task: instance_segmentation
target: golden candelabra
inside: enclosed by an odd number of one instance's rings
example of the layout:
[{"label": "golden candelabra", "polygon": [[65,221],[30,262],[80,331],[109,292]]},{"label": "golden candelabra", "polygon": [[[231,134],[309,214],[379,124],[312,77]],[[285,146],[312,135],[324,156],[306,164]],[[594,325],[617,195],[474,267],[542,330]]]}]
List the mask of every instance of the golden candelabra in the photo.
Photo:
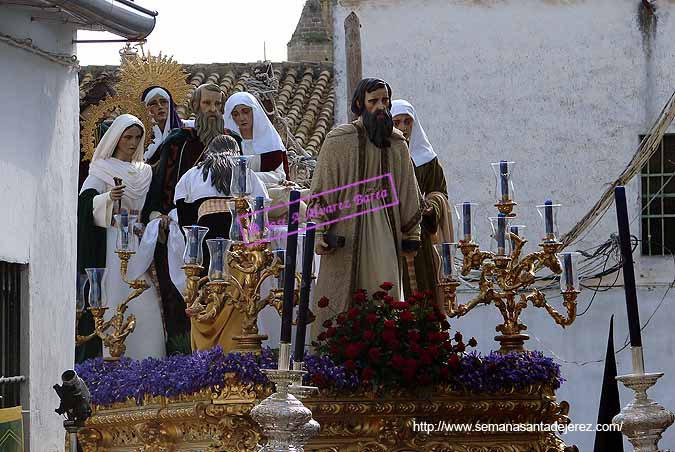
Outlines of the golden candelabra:
[{"label": "golden candelabra", "polygon": [[[186,275],[186,287],[183,295],[187,306],[186,312],[194,321],[202,323],[211,323],[217,318],[224,306],[233,305],[243,316],[240,334],[232,338],[237,345],[233,352],[245,352],[260,353],[262,349],[262,342],[269,337],[259,334],[257,323],[259,313],[267,306],[273,306],[281,316],[283,297],[283,289],[273,288],[265,298],[261,298],[261,287],[264,281],[271,277],[279,278],[284,268],[284,263],[280,259],[276,259],[268,241],[261,240],[253,243],[234,243],[226,258],[229,274],[224,281],[210,281],[208,276],[201,277],[205,267],[198,264],[186,264],[182,267]],[[246,198],[234,198],[235,207],[241,219],[242,229],[247,229],[248,223],[243,215],[249,214],[249,205]],[[300,278],[296,272],[296,289],[294,295],[296,305],[299,297]]]},{"label": "golden candelabra", "polygon": [[[564,328],[572,324],[576,317],[577,308],[576,299],[579,291],[574,283],[570,283],[562,290],[564,314],[559,312],[549,304],[543,292],[534,286],[536,272],[544,266],[555,274],[564,273],[556,254],[562,250],[563,244],[557,240],[550,225],[551,230],[547,232],[546,237],[539,245],[542,250],[521,256],[521,252],[527,241],[514,232],[505,232],[504,240],[511,239],[511,249],[508,255],[501,249],[496,253],[481,250],[478,244],[474,243],[470,233],[457,245],[463,256],[460,274],[465,277],[473,270],[480,270],[478,295],[463,305],[457,303],[457,289],[460,283],[454,271],[440,278],[439,286],[443,291],[448,317],[462,317],[478,306],[493,304],[499,309],[504,322],[496,326],[496,331],[501,333],[494,338],[500,343],[499,353],[524,352],[524,341],[530,337],[521,333],[528,328],[520,319],[520,315],[529,303],[538,308],[544,308],[557,324]],[[517,204],[505,195],[495,206],[503,218],[514,218],[513,208]]]},{"label": "golden candelabra", "polygon": [[[109,349],[110,356],[105,358],[107,361],[114,361],[119,360],[126,350],[125,340],[134,330],[136,322],[135,316],[131,313],[125,320],[125,313],[129,302],[138,297],[150,287],[144,278],[133,280],[127,280],[127,273],[128,263],[131,257],[136,253],[132,251],[116,250],[121,262],[120,268],[122,279],[132,290],[122,302],[117,307],[115,315],[109,320],[105,321],[104,316],[109,307],[88,307],[94,318],[94,331],[88,335],[76,335],[76,344],[81,345],[96,337],[100,338],[104,346]],[[82,311],[78,309],[77,316],[78,321],[82,314]],[[110,335],[105,332],[112,328]]]}]

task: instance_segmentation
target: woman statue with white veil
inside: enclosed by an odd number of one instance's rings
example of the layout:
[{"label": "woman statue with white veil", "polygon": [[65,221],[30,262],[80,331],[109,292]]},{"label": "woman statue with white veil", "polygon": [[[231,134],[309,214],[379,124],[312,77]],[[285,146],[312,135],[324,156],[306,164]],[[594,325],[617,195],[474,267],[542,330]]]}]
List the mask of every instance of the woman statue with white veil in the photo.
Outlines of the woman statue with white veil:
[{"label": "woman statue with white veil", "polygon": [[[140,214],[152,179],[152,168],[143,161],[143,148],[145,132],[142,122],[133,115],[124,114],[116,118],[97,146],[90,165],[89,174],[80,191],[78,203],[78,271],[83,273],[85,268],[106,268],[105,285],[105,299],[109,308],[106,317],[112,316],[118,303],[122,302],[132,290],[122,279],[119,258],[116,252],[116,232],[114,214],[126,211],[131,216]],[[165,338],[158,295],[148,276],[143,274],[149,287],[142,295],[129,302],[127,313],[136,316],[136,328],[127,338],[125,356],[136,359],[165,357]],[[122,179],[122,184],[116,183],[115,179]]]}]

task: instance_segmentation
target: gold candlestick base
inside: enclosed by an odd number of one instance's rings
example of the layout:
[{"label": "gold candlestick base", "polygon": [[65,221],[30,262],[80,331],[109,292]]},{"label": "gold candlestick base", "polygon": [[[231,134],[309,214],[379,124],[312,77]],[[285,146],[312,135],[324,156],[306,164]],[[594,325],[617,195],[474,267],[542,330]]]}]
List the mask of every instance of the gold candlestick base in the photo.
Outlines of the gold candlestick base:
[{"label": "gold candlestick base", "polygon": [[505,201],[501,201],[495,204],[495,207],[497,207],[498,211],[508,217],[515,217],[515,215],[512,210],[518,204],[511,200]]},{"label": "gold candlestick base", "polygon": [[262,342],[268,339],[268,335],[252,334],[243,335],[233,336],[232,338],[237,344],[232,352],[245,353],[253,353],[257,355],[262,354]]},{"label": "gold candlestick base", "polygon": [[525,352],[524,342],[529,339],[529,336],[525,334],[514,334],[510,335],[498,335],[493,338],[500,343],[500,347],[498,351],[501,354],[505,354],[515,352]]}]

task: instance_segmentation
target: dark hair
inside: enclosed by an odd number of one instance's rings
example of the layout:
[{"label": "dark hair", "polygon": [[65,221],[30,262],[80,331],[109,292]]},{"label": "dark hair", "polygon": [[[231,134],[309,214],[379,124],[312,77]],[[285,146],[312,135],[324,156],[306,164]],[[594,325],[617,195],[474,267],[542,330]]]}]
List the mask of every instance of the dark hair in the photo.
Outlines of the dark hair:
[{"label": "dark hair", "polygon": [[360,116],[363,112],[365,108],[365,101],[366,93],[370,93],[381,88],[386,87],[390,98],[392,93],[391,88],[384,80],[377,78],[365,78],[358,83],[353,94],[351,105],[351,111],[356,115]]},{"label": "dark hair", "polygon": [[212,184],[223,195],[230,196],[230,191],[229,184],[232,172],[228,159],[229,156],[240,154],[240,149],[236,140],[232,136],[222,134],[213,138],[209,144],[204,156],[204,160],[197,165],[202,169],[203,180],[206,181],[210,173]]},{"label": "dark hair", "polygon": [[199,111],[199,107],[201,99],[201,94],[202,90],[206,90],[214,92],[218,92],[221,94],[221,98],[223,105],[221,108],[221,113],[224,113],[225,94],[219,86],[215,84],[211,83],[207,83],[201,85],[194,90],[193,96],[191,100],[191,106],[192,110],[195,114]]}]

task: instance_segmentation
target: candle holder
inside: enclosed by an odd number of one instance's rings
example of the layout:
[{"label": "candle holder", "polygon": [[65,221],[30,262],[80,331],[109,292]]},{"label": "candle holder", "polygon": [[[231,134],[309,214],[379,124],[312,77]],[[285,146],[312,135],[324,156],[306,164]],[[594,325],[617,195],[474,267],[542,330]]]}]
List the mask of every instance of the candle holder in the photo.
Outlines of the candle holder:
[{"label": "candle holder", "polygon": [[290,386],[303,376],[306,372],[302,370],[288,370],[289,363],[288,358],[290,354],[290,344],[282,343],[280,347],[279,369],[266,369],[262,370],[275,385],[276,391],[251,410],[251,416],[261,427],[268,441],[260,450],[260,452],[295,452],[301,450],[304,443],[300,443],[307,433],[304,428],[312,419],[312,413],[291,393]]},{"label": "candle holder", "polygon": [[544,232],[542,240],[543,243],[558,243],[558,237],[560,237],[558,225],[558,215],[561,204],[554,204],[552,201],[548,200],[542,205],[537,205],[536,207],[540,216]]},{"label": "candle holder", "polygon": [[[97,336],[101,339],[104,347],[108,348],[110,356],[103,358],[108,361],[114,361],[119,360],[126,350],[125,339],[134,331],[136,322],[135,316],[131,313],[125,320],[125,314],[129,302],[138,297],[150,287],[144,278],[133,280],[127,280],[127,273],[128,261],[135,252],[133,251],[115,250],[120,259],[120,268],[122,279],[132,290],[122,302],[116,307],[116,312],[110,320],[105,321],[104,317],[108,307],[104,306],[105,302],[103,281],[104,281],[106,269],[90,268],[86,269],[90,289],[89,294],[90,311],[94,318],[94,332],[87,336],[76,336],[76,344],[80,345]],[[105,332],[112,328],[111,334]]]},{"label": "candle holder", "polygon": [[253,191],[253,187],[251,171],[249,167],[251,158],[253,156],[242,155],[238,156],[232,156],[228,157],[229,162],[232,169],[232,174],[230,186],[230,190],[232,195],[237,198],[244,198],[250,195]]},{"label": "candle holder", "polygon": [[[259,334],[257,323],[258,314],[267,306],[271,304],[281,315],[282,307],[283,286],[272,290],[265,298],[261,298],[260,291],[263,282],[269,278],[283,279],[284,260],[272,251],[267,240],[254,244],[231,241],[223,260],[224,265],[223,280],[216,280],[212,278],[217,272],[210,272],[210,276],[199,277],[204,268],[196,264],[186,264],[183,268],[187,278],[184,296],[187,306],[186,313],[196,322],[211,323],[220,313],[225,305],[233,305],[244,315],[240,334],[232,338],[237,343],[233,352],[252,353],[262,353],[262,343],[269,336]],[[300,276],[296,273],[296,287],[300,286]],[[299,299],[299,290],[295,289],[295,304]],[[186,246],[186,257],[188,254],[189,242]],[[216,243],[207,240],[207,244]]]},{"label": "candle holder", "polygon": [[512,214],[514,207],[518,204],[514,202],[514,191],[512,179],[515,162],[503,160],[499,162],[491,164],[495,177],[496,183],[495,196],[498,200],[495,205],[499,211],[507,216],[515,216]]},{"label": "candle holder", "polygon": [[477,210],[478,204],[469,202],[466,202],[455,205],[455,212],[458,219],[457,236],[462,238],[460,242],[470,243],[475,241],[476,239],[474,232],[475,219]]},{"label": "candle holder", "polygon": [[[464,304],[458,304],[456,291],[459,284],[458,279],[454,276],[452,267],[442,271],[438,284],[444,295],[449,317],[461,317],[473,310],[476,306],[494,304],[498,309],[504,321],[495,328],[500,334],[494,337],[500,344],[499,353],[520,352],[525,351],[524,344],[530,337],[522,333],[528,327],[520,321],[521,312],[530,304],[538,308],[544,308],[558,325],[564,328],[572,324],[576,317],[576,299],[579,292],[579,286],[576,265],[576,258],[568,259],[572,290],[562,290],[564,314],[560,313],[548,303],[544,294],[537,287],[531,288],[535,281],[536,272],[544,266],[556,274],[561,274],[563,269],[557,255],[563,244],[557,240],[556,205],[549,201],[545,203],[543,211],[547,233],[544,240],[539,244],[541,250],[521,256],[522,249],[527,242],[518,233],[510,231],[508,225],[515,213],[507,213],[498,205],[499,215],[491,218],[495,243],[492,251],[482,251],[473,236],[473,204],[469,203],[456,204],[456,210],[459,219],[460,231],[464,232],[464,240],[460,241],[458,246],[463,256],[460,274],[466,276],[473,270],[480,271],[478,295]],[[437,250],[443,262],[443,255]],[[511,242],[507,250],[507,242]]]},{"label": "candle holder", "polygon": [[[319,434],[320,430],[320,424],[312,418],[306,423],[300,426],[296,431],[292,433],[291,444],[296,450],[300,452],[304,451],[304,445]],[[291,384],[288,388],[288,392],[301,401],[310,397],[318,393],[318,387],[310,386],[306,386],[302,384],[303,375],[305,374],[304,369],[304,363],[296,361],[293,364],[293,370],[298,371],[302,371],[302,375],[298,376]]]},{"label": "candle holder", "polygon": [[613,418],[612,423],[620,426],[622,432],[633,446],[636,452],[662,452],[657,445],[663,433],[675,420],[673,413],[667,410],[647,396],[647,390],[652,387],[664,373],[636,373],[616,377],[615,378],[635,393],[634,399]]}]

